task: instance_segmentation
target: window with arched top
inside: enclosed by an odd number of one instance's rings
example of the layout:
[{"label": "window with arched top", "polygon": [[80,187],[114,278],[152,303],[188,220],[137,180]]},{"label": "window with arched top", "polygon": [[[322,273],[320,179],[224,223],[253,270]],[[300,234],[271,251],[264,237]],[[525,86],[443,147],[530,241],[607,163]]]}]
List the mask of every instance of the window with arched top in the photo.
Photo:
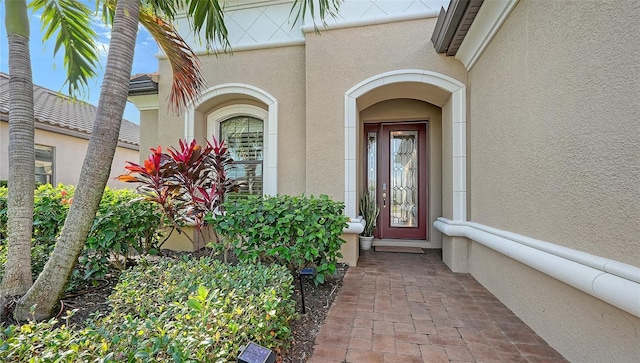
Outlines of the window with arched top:
[{"label": "window with arched top", "polygon": [[220,122],[220,129],[219,134],[221,138],[225,140],[229,150],[230,155],[233,159],[235,163],[232,169],[228,171],[230,177],[235,178],[240,185],[240,193],[262,195],[263,189],[264,128],[262,120],[253,116],[243,115],[232,117]]},{"label": "window with arched top", "polygon": [[214,110],[207,115],[207,133],[225,141],[234,162],[233,168],[228,171],[230,177],[235,178],[240,185],[240,194],[253,194],[258,195],[269,194],[268,188],[269,178],[268,166],[274,150],[268,151],[276,145],[270,145],[268,137],[268,129],[269,115],[267,110],[253,105],[240,103],[222,107]]}]

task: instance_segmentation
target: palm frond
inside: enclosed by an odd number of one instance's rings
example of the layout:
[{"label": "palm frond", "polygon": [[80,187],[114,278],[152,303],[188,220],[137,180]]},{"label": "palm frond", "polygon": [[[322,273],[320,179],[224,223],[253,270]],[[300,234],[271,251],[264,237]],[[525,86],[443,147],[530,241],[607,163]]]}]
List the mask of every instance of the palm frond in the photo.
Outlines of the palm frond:
[{"label": "palm frond", "polygon": [[164,20],[153,11],[146,7],[140,11],[140,22],[150,33],[167,56],[172,68],[173,76],[173,81],[170,96],[170,107],[175,112],[179,112],[184,109],[187,105],[195,101],[205,87],[205,82],[200,69],[200,64],[197,56],[187,43],[178,33],[172,25]]},{"label": "palm frond", "polygon": [[44,42],[55,36],[54,56],[63,46],[64,50],[64,65],[68,75],[67,81],[69,94],[75,97],[80,91],[84,91],[88,84],[88,80],[96,75],[95,69],[99,64],[99,52],[95,43],[96,35],[91,26],[91,12],[81,1],[67,0],[33,0],[29,6],[35,11],[42,11],[41,19]]},{"label": "palm frond", "polygon": [[206,43],[206,48],[209,50],[215,49],[213,43],[218,42],[224,51],[230,49],[230,44],[228,38],[228,34],[224,20],[223,8],[220,5],[220,0],[186,0],[184,5],[187,5],[187,13],[189,17],[195,34],[200,34],[204,28],[204,40]]},{"label": "palm frond", "polygon": [[[339,7],[343,0],[300,0],[295,0],[290,12],[290,16],[295,13],[295,16],[293,24],[295,24],[299,21],[303,21],[308,13],[312,18],[315,31],[319,32],[316,22],[315,23],[316,18],[320,18],[322,24],[326,26],[326,20],[327,16],[334,18],[337,16]],[[317,1],[317,8],[316,5],[316,1]]]}]

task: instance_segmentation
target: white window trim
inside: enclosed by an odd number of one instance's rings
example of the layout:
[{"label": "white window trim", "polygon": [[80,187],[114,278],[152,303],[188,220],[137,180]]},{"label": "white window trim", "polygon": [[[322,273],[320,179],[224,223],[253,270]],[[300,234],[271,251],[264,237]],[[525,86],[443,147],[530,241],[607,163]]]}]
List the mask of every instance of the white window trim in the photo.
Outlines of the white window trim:
[{"label": "white window trim", "polygon": [[238,83],[228,83],[219,85],[212,87],[205,91],[196,104],[190,105],[185,115],[185,139],[190,140],[195,138],[195,117],[197,109],[206,102],[219,96],[233,94],[248,96],[265,104],[268,110],[268,115],[264,124],[264,139],[263,180],[263,195],[276,195],[278,192],[278,185],[277,181],[278,171],[278,102],[273,96],[263,90],[251,85]]},{"label": "white window trim", "polygon": [[264,179],[264,170],[265,158],[269,150],[268,138],[266,136],[268,133],[268,112],[261,108],[253,105],[245,104],[233,104],[235,105],[226,106],[216,110],[207,115],[207,135],[208,139],[212,134],[216,139],[220,140],[220,127],[223,122],[237,116],[248,116],[256,118],[263,122],[263,158],[262,162],[263,172],[263,191],[265,186]]},{"label": "white window trim", "polygon": [[[207,117],[207,136],[214,135],[218,140],[220,137],[220,124],[229,119],[238,116],[248,116],[263,120],[263,135],[267,135],[268,115],[267,111],[257,106],[246,104],[235,104],[233,105],[223,107],[212,112]],[[267,140],[264,140],[264,154],[266,154],[267,147]]]}]

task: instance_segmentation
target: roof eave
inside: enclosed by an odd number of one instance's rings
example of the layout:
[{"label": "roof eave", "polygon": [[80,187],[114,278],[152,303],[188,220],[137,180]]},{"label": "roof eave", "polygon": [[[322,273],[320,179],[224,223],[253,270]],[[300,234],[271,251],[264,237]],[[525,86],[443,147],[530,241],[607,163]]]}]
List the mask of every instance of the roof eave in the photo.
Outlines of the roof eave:
[{"label": "roof eave", "polygon": [[447,56],[455,56],[460,45],[464,39],[480,7],[482,6],[483,0],[451,0],[448,10],[442,10],[438,18],[431,40],[437,53],[446,53]]}]

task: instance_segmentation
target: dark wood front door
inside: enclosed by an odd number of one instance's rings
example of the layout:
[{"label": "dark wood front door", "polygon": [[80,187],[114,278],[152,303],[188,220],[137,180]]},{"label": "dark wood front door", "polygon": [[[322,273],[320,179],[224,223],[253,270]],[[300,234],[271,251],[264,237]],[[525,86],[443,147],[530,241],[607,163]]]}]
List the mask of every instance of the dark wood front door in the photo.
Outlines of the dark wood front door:
[{"label": "dark wood front door", "polygon": [[428,239],[427,231],[428,211],[428,164],[427,160],[428,140],[427,122],[415,122],[413,123],[393,123],[369,124],[365,126],[367,165],[367,187],[376,189],[376,199],[380,209],[375,236],[381,239],[408,239],[423,240]]}]

